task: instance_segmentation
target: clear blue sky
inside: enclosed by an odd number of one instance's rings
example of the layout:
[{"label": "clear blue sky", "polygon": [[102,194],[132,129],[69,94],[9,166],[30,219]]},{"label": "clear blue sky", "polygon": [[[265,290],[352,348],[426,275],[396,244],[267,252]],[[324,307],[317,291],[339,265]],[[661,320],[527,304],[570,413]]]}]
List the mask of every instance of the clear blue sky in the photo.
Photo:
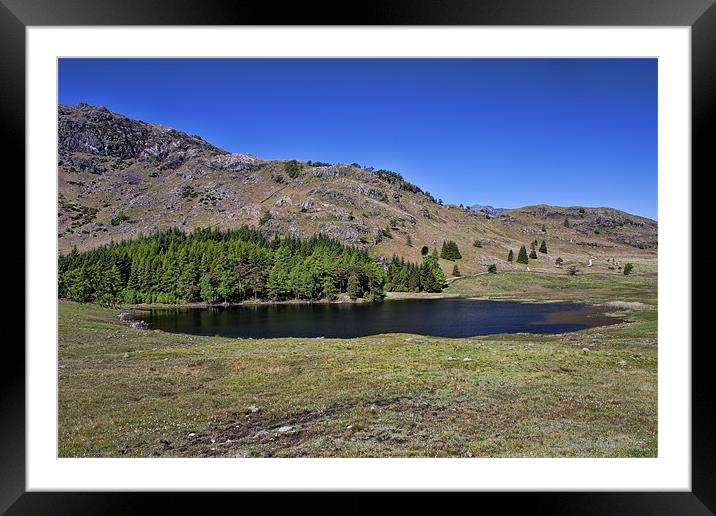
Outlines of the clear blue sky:
[{"label": "clear blue sky", "polygon": [[653,218],[657,218],[657,59],[61,59],[59,67],[59,102],[99,104],[136,119],[164,124],[197,135],[232,152],[249,152],[265,159],[293,159],[360,164],[394,170],[447,203],[486,204],[509,208],[532,204],[608,206]]}]

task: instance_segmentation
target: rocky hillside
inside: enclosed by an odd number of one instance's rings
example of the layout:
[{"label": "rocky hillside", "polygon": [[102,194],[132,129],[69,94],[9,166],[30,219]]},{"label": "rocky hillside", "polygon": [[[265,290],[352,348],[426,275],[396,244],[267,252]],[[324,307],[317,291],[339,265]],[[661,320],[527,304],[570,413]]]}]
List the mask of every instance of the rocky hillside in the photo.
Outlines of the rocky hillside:
[{"label": "rocky hillside", "polygon": [[[374,255],[400,255],[415,262],[420,259],[421,246],[440,247],[444,239],[455,240],[464,258],[458,264],[464,273],[484,271],[488,264],[495,263],[502,269],[525,267],[506,262],[508,251],[536,240],[545,240],[550,251],[529,263],[529,268],[554,270],[557,256],[573,264],[611,271],[612,260],[651,259],[657,256],[657,222],[608,208],[534,206],[511,210],[468,208],[438,204],[433,197],[393,172],[354,165],[263,160],[250,154],[232,154],[197,137],[170,128],[130,119],[101,107],[80,104],[59,106],[58,174],[59,178],[58,220],[59,250],[65,252],[74,246],[83,249],[173,226],[189,229],[208,226],[226,228],[247,224],[260,227],[270,234],[305,236],[320,232],[348,243],[368,247]],[[477,184],[464,186],[482,199],[490,196]],[[451,272],[451,263],[443,262],[446,272]]]}]

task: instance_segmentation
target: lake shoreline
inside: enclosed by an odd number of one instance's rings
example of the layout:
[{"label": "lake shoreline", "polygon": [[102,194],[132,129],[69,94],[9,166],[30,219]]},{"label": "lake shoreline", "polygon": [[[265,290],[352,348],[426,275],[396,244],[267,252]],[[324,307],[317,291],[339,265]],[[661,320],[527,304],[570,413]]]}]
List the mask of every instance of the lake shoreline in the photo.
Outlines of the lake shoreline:
[{"label": "lake shoreline", "polygon": [[[331,301],[322,299],[313,301],[292,299],[280,301],[268,300],[252,300],[240,302],[219,303],[196,302],[171,304],[167,303],[118,304],[108,307],[130,311],[146,311],[166,309],[198,309],[221,308],[235,308],[249,306],[311,305],[338,305],[369,304],[374,303],[360,298],[355,300],[345,299]],[[568,299],[539,299],[535,297],[507,297],[466,295],[450,293],[432,293],[388,292],[382,301],[426,300],[459,299],[482,301],[509,301],[525,303],[569,303],[575,301]],[[57,299],[61,302],[102,307],[109,306],[90,302],[83,303],[65,299]],[[602,301],[585,299],[579,301],[580,304],[597,306],[608,304]]]},{"label": "lake shoreline", "polygon": [[[140,304],[134,305],[120,304],[116,305],[118,309],[126,310],[145,311],[168,309],[198,309],[221,308],[236,308],[250,306],[312,305],[340,305],[369,304],[374,303],[360,299],[356,300],[328,301],[324,300],[309,301],[303,300],[268,301],[251,301],[227,303],[213,303],[199,302],[175,304]],[[382,301],[389,302],[413,300],[427,300],[460,299],[480,301],[509,301],[525,303],[569,303],[575,301],[568,299],[538,299],[534,297],[502,297],[466,295],[443,293],[390,293]],[[579,301],[580,304],[598,306],[605,303],[593,300]],[[79,303],[89,305],[102,306],[95,303]]]}]

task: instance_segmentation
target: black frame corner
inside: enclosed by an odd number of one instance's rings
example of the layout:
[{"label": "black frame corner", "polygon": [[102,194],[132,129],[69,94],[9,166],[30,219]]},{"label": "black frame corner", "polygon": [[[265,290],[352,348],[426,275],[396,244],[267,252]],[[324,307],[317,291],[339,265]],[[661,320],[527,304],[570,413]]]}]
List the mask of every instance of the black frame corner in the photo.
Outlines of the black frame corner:
[{"label": "black frame corner", "polygon": [[[327,7],[297,2],[278,10],[274,4],[237,0],[233,2],[219,1],[126,0],[122,3],[105,0],[0,0],[0,77],[0,121],[5,146],[20,158],[15,170],[24,169],[25,125],[25,30],[28,26],[51,25],[458,25],[553,25],[690,26],[692,31],[692,169],[704,175],[716,169],[712,138],[716,108],[716,5],[713,0],[547,0],[540,2],[525,0],[452,0],[440,3],[429,0],[372,0],[356,5],[335,3]],[[513,506],[515,501],[540,514],[605,513],[628,514],[716,514],[716,445],[714,438],[714,376],[710,370],[708,341],[692,348],[692,492],[607,493],[488,493],[479,496]],[[126,514],[151,508],[151,502],[160,502],[164,511],[188,508],[186,495],[177,493],[25,493],[25,350],[7,350],[1,365],[0,404],[0,513],[15,514]],[[310,505],[343,510],[346,505],[334,506],[320,498]],[[348,504],[367,511],[372,505],[356,502]],[[255,495],[242,494],[244,507]],[[421,503],[422,495],[413,494],[414,501]],[[272,498],[271,509],[277,509],[274,503],[283,497]]]}]

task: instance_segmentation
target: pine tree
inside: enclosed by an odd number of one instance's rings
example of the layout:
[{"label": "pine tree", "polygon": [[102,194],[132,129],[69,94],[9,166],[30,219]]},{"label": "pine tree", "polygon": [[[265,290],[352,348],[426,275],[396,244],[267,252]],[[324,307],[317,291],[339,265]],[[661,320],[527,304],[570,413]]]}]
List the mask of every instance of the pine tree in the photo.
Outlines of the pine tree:
[{"label": "pine tree", "polygon": [[569,218],[565,218],[563,224],[565,228],[569,228],[570,227],[570,223],[568,219]]},{"label": "pine tree", "polygon": [[107,273],[106,284],[107,302],[115,307],[120,300],[123,287],[122,277],[118,267],[116,265],[112,265]]},{"label": "pine tree", "polygon": [[194,263],[188,261],[181,269],[178,280],[177,291],[177,295],[179,299],[188,302],[195,301],[199,294],[198,272]]},{"label": "pine tree", "polygon": [[545,240],[543,240],[539,248],[539,251],[544,254],[547,254],[548,252],[547,246]]},{"label": "pine tree", "polygon": [[529,258],[533,259],[537,259],[538,257],[536,251],[533,249],[532,249],[529,255]]},{"label": "pine tree", "polygon": [[524,245],[520,248],[518,255],[517,262],[517,263],[526,264],[528,263],[528,257],[526,249]]},{"label": "pine tree", "polygon": [[264,272],[258,267],[256,266],[251,268],[249,272],[248,279],[251,290],[255,299],[257,299],[261,296],[266,292],[266,278]]},{"label": "pine tree", "polygon": [[454,241],[447,240],[443,242],[440,257],[447,260],[454,261],[462,258],[461,254],[457,245]]},{"label": "pine tree", "polygon": [[488,272],[492,274],[496,274],[497,273],[497,269],[496,264],[490,264],[488,268]]},{"label": "pine tree", "polygon": [[351,273],[348,280],[347,292],[351,299],[355,300],[360,297],[362,297],[363,293],[359,278],[356,273]]},{"label": "pine tree", "polygon": [[216,281],[212,273],[209,272],[202,276],[200,284],[200,295],[202,300],[212,303],[216,300]]},{"label": "pine tree", "polygon": [[507,261],[511,263],[513,262],[514,258],[514,254],[512,249],[510,249],[508,254]]},{"label": "pine tree", "polygon": [[410,234],[407,234],[406,237],[406,244],[410,247],[412,247],[412,240]]},{"label": "pine tree", "polygon": [[452,271],[452,275],[458,277],[462,276],[461,275],[457,264],[455,264]]},{"label": "pine tree", "polygon": [[328,300],[332,300],[335,299],[337,291],[335,284],[335,279],[329,275],[325,275],[322,280],[320,286],[322,297]]}]

